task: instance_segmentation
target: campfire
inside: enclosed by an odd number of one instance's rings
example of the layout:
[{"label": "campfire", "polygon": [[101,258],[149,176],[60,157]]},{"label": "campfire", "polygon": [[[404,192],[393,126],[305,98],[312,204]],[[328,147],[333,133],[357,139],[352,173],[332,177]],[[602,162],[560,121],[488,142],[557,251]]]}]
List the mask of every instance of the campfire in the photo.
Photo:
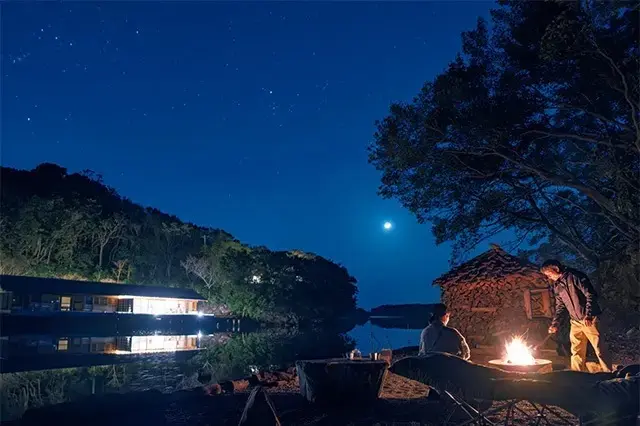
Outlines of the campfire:
[{"label": "campfire", "polygon": [[521,337],[515,337],[510,342],[506,344],[506,351],[505,362],[507,363],[521,365],[532,365],[536,363],[535,359],[533,355],[532,350]]},{"label": "campfire", "polygon": [[533,354],[533,350],[522,337],[516,336],[509,342],[505,346],[506,351],[503,359],[498,359],[490,360],[489,364],[496,366],[500,368],[512,371],[531,372],[537,372],[545,368],[549,369],[552,361],[544,359],[536,359]]}]

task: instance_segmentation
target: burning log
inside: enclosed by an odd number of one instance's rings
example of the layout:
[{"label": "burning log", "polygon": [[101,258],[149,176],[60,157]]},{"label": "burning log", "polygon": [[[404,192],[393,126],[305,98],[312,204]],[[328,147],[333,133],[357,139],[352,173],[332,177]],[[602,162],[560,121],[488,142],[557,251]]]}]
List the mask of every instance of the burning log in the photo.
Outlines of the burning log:
[{"label": "burning log", "polygon": [[552,362],[545,359],[536,359],[533,355],[533,349],[528,346],[521,337],[516,337],[506,345],[506,354],[503,360],[494,359],[489,361],[489,364],[508,371],[529,372],[539,373],[552,371]]}]

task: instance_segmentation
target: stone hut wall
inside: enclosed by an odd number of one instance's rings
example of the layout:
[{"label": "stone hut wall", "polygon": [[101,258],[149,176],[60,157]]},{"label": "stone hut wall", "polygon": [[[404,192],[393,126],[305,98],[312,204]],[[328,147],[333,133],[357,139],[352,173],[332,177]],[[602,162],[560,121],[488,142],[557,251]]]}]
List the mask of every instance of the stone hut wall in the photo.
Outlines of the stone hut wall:
[{"label": "stone hut wall", "polygon": [[526,333],[528,340],[535,341],[544,338],[551,319],[540,318],[528,319],[525,307],[525,289],[533,290],[540,288],[530,281],[519,277],[510,276],[489,279],[479,283],[459,283],[444,287],[442,293],[443,303],[447,304],[452,314],[451,325],[456,328],[471,342],[485,344],[499,344],[514,335],[521,335]]},{"label": "stone hut wall", "polygon": [[451,326],[456,327],[471,343],[494,344],[501,344],[513,335],[526,334],[527,341],[535,344],[546,336],[553,304],[546,279],[539,271],[537,266],[511,255],[496,245],[492,245],[490,250],[461,265],[434,281],[434,285],[440,286],[442,290],[442,299],[452,313]]}]

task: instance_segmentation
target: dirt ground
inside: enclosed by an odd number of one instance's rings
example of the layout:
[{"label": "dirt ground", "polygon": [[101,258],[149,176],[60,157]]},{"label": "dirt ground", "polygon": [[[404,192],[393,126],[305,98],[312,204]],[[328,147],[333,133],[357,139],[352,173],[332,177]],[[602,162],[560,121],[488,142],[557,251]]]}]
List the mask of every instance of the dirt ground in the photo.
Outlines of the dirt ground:
[{"label": "dirt ground", "polygon": [[[360,418],[342,419],[334,417],[329,413],[319,413],[315,415],[308,411],[306,416],[297,417],[293,411],[286,412],[282,419],[283,424],[298,424],[306,426],[334,425],[438,425],[443,424],[446,418],[453,413],[451,419],[464,420],[468,418],[449,401],[437,400],[429,397],[430,388],[425,384],[388,372],[385,378],[380,396],[380,407],[368,413],[362,414]],[[494,408],[495,412],[487,416],[489,420],[495,423],[504,422],[507,416],[512,420],[512,424],[518,425],[536,424],[541,407],[536,407],[526,403],[519,403],[515,409],[507,410],[505,403],[496,403],[492,405],[485,405],[482,409]],[[570,425],[579,423],[578,419],[569,413],[557,407],[550,407],[554,414],[546,410],[543,414],[550,425],[559,424]],[[296,378],[295,384],[291,383],[285,388],[276,387],[268,389],[268,394],[276,396],[298,391]],[[277,403],[273,402],[278,410]]]}]

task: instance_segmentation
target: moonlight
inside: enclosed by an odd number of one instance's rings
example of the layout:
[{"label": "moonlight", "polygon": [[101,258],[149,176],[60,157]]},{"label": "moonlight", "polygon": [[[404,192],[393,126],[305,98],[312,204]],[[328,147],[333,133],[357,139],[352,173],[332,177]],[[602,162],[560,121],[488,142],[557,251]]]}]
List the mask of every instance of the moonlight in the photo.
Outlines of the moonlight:
[{"label": "moonlight", "polygon": [[390,230],[392,227],[393,226],[391,222],[387,221],[385,223],[384,221],[383,228],[386,230]]}]

